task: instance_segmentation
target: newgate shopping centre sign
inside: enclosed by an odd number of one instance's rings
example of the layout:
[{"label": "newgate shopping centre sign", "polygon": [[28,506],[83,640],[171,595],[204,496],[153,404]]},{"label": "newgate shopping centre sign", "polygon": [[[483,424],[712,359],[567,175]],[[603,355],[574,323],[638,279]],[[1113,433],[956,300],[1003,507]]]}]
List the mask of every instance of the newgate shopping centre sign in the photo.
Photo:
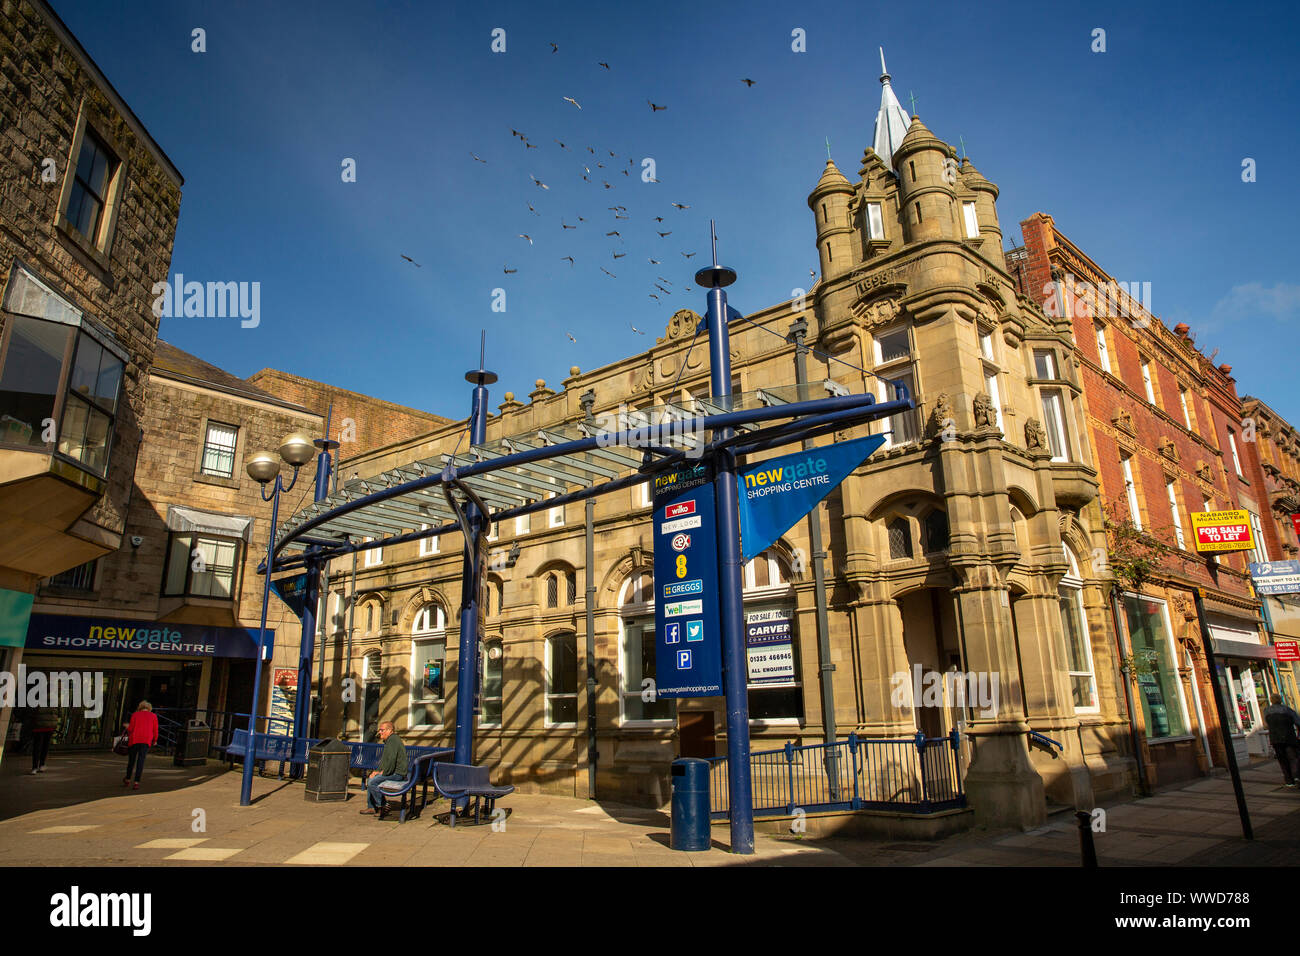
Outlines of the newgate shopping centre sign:
[{"label": "newgate shopping centre sign", "polygon": [[[106,618],[94,618],[58,615],[32,614],[28,627],[25,648],[30,651],[84,651],[151,656],[255,658],[258,640],[258,630],[174,623],[145,622]],[[274,631],[268,628],[263,660],[268,659],[274,644]]]},{"label": "newgate shopping centre sign", "polygon": [[[655,583],[656,694],[663,697],[721,696],[722,659],[719,620],[719,578],[714,477],[711,466],[704,463],[655,477],[653,526]],[[742,561],[747,562],[763,552],[810,511],[885,442],[883,434],[770,459],[737,474]],[[794,678],[791,622],[779,613],[761,611],[748,613],[744,624],[748,676],[751,683],[784,682]]]}]

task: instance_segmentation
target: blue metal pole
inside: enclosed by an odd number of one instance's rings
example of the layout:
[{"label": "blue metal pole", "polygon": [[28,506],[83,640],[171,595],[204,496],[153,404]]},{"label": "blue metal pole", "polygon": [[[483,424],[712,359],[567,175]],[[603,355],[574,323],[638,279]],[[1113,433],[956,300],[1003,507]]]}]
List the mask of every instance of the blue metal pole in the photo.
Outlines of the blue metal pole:
[{"label": "blue metal pole", "polygon": [[[473,764],[474,708],[478,688],[481,627],[479,602],[485,540],[482,531],[485,516],[471,498],[465,509],[466,524],[468,529],[462,577],[462,602],[459,643],[455,746],[455,763]],[[475,384],[469,423],[471,445],[483,444],[486,433],[488,391],[486,386],[496,381],[495,374],[483,370],[481,357],[480,368],[466,374],[466,379]]]},{"label": "blue metal pole", "polygon": [[261,623],[254,664],[254,682],[250,708],[248,749],[244,757],[240,802],[240,806],[249,806],[251,802],[252,772],[256,750],[255,739],[258,715],[263,654],[266,643],[266,629],[276,529],[278,525],[278,509],[279,497],[282,486],[281,477],[278,473],[275,477],[271,499],[273,505],[268,537],[268,546],[261,617]]},{"label": "blue metal pole", "polygon": [[[743,632],[742,567],[734,452],[724,447],[714,457],[717,537],[719,552],[720,625],[722,643],[723,681],[726,706],[731,852],[741,854],[755,853],[745,646]],[[698,286],[709,289],[707,317],[711,368],[711,391],[714,402],[728,408],[731,389],[727,301],[723,288],[736,280],[736,272],[716,265],[716,248],[713,267],[699,270],[694,278]],[[727,439],[735,432],[725,427],[713,437]]]},{"label": "blue metal pole", "polygon": [[[304,593],[297,689],[294,711],[293,737],[310,737],[312,673],[319,595],[319,585],[322,562],[318,557],[319,547],[308,547],[306,568],[307,582]],[[319,449],[314,490],[314,501],[319,502],[328,496],[331,468],[330,447],[337,447],[338,443],[325,438],[314,441]],[[302,774],[302,765],[294,764],[291,768],[291,777],[297,779]]]}]

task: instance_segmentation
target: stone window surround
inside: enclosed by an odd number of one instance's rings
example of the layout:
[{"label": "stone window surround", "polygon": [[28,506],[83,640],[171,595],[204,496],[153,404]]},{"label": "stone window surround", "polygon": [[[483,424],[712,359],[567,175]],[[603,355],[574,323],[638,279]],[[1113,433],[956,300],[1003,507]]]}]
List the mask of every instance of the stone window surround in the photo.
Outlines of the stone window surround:
[{"label": "stone window surround", "polygon": [[58,235],[86,256],[106,274],[110,268],[110,258],[118,214],[124,197],[128,168],[127,153],[118,142],[105,134],[98,123],[89,123],[94,134],[109,150],[118,161],[108,187],[99,236],[92,239],[84,236],[71,224],[66,215],[74,182],[76,166],[79,159],[88,123],[86,102],[84,97],[79,105],[77,119],[54,221]]},{"label": "stone window surround", "polygon": [[[240,465],[245,453],[246,429],[241,425],[212,418],[206,415],[202,418],[199,432],[200,436],[194,462],[192,481],[238,490],[241,484],[241,470]],[[215,424],[236,429],[236,441],[233,472],[231,477],[212,475],[201,471],[208,432],[210,424]]]}]

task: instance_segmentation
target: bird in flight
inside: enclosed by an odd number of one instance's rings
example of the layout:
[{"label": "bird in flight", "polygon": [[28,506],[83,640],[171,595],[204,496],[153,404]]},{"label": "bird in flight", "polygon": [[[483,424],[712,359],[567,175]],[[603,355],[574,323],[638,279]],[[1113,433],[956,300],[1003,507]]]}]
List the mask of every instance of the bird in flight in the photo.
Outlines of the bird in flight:
[{"label": "bird in flight", "polygon": [[742,78],[741,82],[745,83],[748,87],[752,87],[756,81],[748,78]]},{"label": "bird in flight", "polygon": [[609,156],[612,158],[616,157],[616,153],[612,152],[614,151],[609,151]]},{"label": "bird in flight", "polygon": [[604,186],[604,188],[609,189],[614,188],[606,181],[602,181]]},{"label": "bird in flight", "polygon": [[608,63],[602,61],[598,61],[598,65],[609,71],[610,67]]},{"label": "bird in flight", "polygon": [[604,164],[598,161],[596,164],[598,168],[605,168]]},{"label": "bird in flight", "polygon": [[628,254],[625,253],[613,253],[613,258],[616,259],[624,257]]},{"label": "bird in flight", "polygon": [[664,217],[660,217],[656,216],[658,217],[653,217],[656,222],[662,222],[664,221]]},{"label": "bird in flight", "polygon": [[558,46],[554,42],[550,42],[550,46],[552,47],[552,52],[554,53],[558,52]]},{"label": "bird in flight", "polygon": [[574,260],[572,256],[567,256],[565,257],[561,257],[562,260],[566,260],[570,262],[571,268],[574,264]]},{"label": "bird in flight", "polygon": [[683,204],[675,202],[671,204],[680,210],[685,210],[691,207],[687,204]]},{"label": "bird in flight", "polygon": [[513,274],[517,273],[518,269],[511,269],[507,267],[503,267],[503,272],[506,274]]},{"label": "bird in flight", "polygon": [[567,146],[563,143],[561,142],[557,139],[553,140],[563,149],[567,150]]},{"label": "bird in flight", "polygon": [[670,291],[664,288],[657,283],[655,283],[655,287],[665,294],[671,295]]},{"label": "bird in flight", "polygon": [[690,254],[684,252],[680,253],[686,258],[688,259],[692,257],[696,254],[695,252],[689,253]]},{"label": "bird in flight", "polygon": [[562,222],[562,229],[576,229],[576,226],[571,226],[566,224]]},{"label": "bird in flight", "polygon": [[526,141],[526,136],[518,131],[513,129],[511,131],[513,137],[517,137],[521,139]]},{"label": "bird in flight", "polygon": [[655,301],[660,301],[660,299],[658,295],[651,293],[652,294],[648,294],[650,298],[657,300]]},{"label": "bird in flight", "polygon": [[623,175],[628,176],[629,174],[628,170],[625,169],[621,171]]},{"label": "bird in flight", "polygon": [[617,220],[627,220],[631,217],[624,215],[618,214],[616,213],[614,217]]},{"label": "bird in flight", "polygon": [[630,324],[631,330],[638,334],[645,335],[646,333],[641,330],[637,329],[635,326]]},{"label": "bird in flight", "polygon": [[656,260],[656,259],[651,258],[647,260],[651,264],[662,264],[660,260]]},{"label": "bird in flight", "polygon": [[406,261],[410,262],[418,268],[423,268],[420,264],[415,262],[412,258],[403,254],[398,254]]},{"label": "bird in flight", "polygon": [[531,246],[533,243],[531,237],[525,234],[519,234],[518,237],[526,239]]},{"label": "bird in flight", "polygon": [[584,217],[579,216],[577,217],[579,221],[580,222],[584,222],[586,221]]},{"label": "bird in flight", "polygon": [[588,146],[587,148],[589,152],[590,153],[594,155],[595,151],[593,147]]},{"label": "bird in flight", "polygon": [[549,190],[549,186],[548,186],[530,174],[530,178],[535,184],[541,188]]},{"label": "bird in flight", "polygon": [[575,99],[571,97],[566,96],[562,98],[573,105],[580,110],[582,109],[579,103]]},{"label": "bird in flight", "polygon": [[653,112],[662,110],[666,110],[667,106],[660,106],[648,100],[647,99],[648,106],[649,104]]},{"label": "bird in flight", "polygon": [[616,205],[617,206],[607,207],[608,210],[616,212],[622,211],[626,211],[626,206]]},{"label": "bird in flight", "polygon": [[576,337],[570,332],[566,332],[566,335],[570,341],[576,343]]},{"label": "bird in flight", "polygon": [[810,272],[810,276],[811,278],[815,278],[815,271],[811,269],[808,271]]},{"label": "bird in flight", "polygon": [[666,237],[672,234],[671,230],[666,232],[658,232],[658,235],[662,238]]},{"label": "bird in flight", "polygon": [[610,272],[602,267],[601,266],[599,270],[610,276],[616,278],[616,275]]},{"label": "bird in flight", "polygon": [[532,204],[528,202],[527,206],[530,212],[536,215],[540,216],[540,213],[538,213]]},{"label": "bird in flight", "polygon": [[674,284],[668,280],[664,277],[660,276],[656,276],[659,280],[669,285]]},{"label": "bird in flight", "polygon": [[607,236],[613,236],[621,238],[621,234],[615,230],[616,231],[611,231],[604,234]]},{"label": "bird in flight", "polygon": [[487,164],[487,161],[477,156],[475,153],[471,152],[472,158],[480,163]]},{"label": "bird in flight", "polygon": [[533,148],[540,148],[534,144],[525,141],[525,145],[526,149]]}]

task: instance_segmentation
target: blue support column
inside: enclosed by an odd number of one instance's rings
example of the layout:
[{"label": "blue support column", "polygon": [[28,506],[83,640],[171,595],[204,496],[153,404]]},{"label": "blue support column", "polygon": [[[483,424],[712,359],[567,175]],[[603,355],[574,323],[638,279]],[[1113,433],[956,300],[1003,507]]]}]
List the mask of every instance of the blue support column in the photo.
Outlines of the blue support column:
[{"label": "blue support column", "polygon": [[[319,549],[314,546],[307,548],[307,562],[305,570],[307,582],[304,592],[297,689],[294,711],[293,737],[310,737],[312,679],[311,674],[315,644],[321,562],[316,556]],[[319,502],[328,496],[332,465],[329,450],[339,443],[325,438],[314,441],[319,449],[313,501]],[[294,764],[290,775],[295,779],[301,775],[303,768]]]},{"label": "blue support column", "polygon": [[[483,528],[485,516],[471,499],[465,509],[467,530],[462,578],[462,604],[460,622],[454,761],[463,764],[473,763],[474,739],[474,707],[478,689],[481,624],[479,601],[486,543]],[[471,445],[482,444],[485,440],[488,409],[488,385],[496,382],[496,375],[483,370],[481,360],[479,369],[466,373],[466,379],[475,385],[469,422]]]},{"label": "blue support column", "polygon": [[[731,852],[748,855],[755,852],[746,667],[744,636],[742,566],[739,531],[738,496],[735,473],[735,456],[730,449],[722,449],[714,458],[720,602],[720,622],[727,732]],[[727,298],[722,288],[735,282],[736,272],[717,265],[715,249],[714,266],[696,272],[696,284],[708,290],[708,319],[712,398],[729,409],[731,390]],[[728,427],[714,434],[714,440],[729,438],[735,431]]]}]

